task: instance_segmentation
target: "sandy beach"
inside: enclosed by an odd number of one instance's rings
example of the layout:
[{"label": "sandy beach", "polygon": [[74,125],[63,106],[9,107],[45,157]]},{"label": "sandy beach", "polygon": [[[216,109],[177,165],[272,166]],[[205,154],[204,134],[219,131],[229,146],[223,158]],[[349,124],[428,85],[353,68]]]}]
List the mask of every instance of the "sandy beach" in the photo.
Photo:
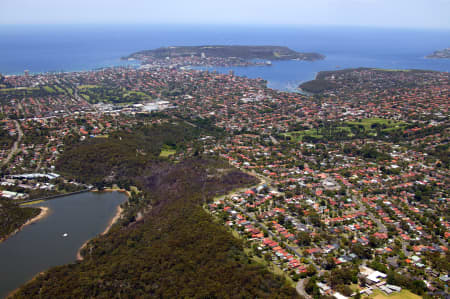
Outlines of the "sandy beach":
[{"label": "sandy beach", "polygon": [[76,255],[76,259],[77,261],[81,261],[83,260],[83,256],[81,255],[81,251],[85,248],[87,244],[90,240],[87,240],[78,250]]},{"label": "sandy beach", "polygon": [[117,208],[116,214],[114,216],[110,221],[108,225],[105,230],[101,233],[101,235],[105,235],[111,228],[120,218],[122,215],[123,210],[120,205]]},{"label": "sandy beach", "polygon": [[108,188],[106,188],[100,191],[96,190],[98,191],[92,191],[95,192],[119,192],[124,193],[129,197],[131,197],[131,195],[130,191],[129,191],[125,189]]},{"label": "sandy beach", "polygon": [[0,239],[0,243],[6,240],[10,237],[14,235],[24,228],[26,226],[36,222],[47,217],[50,211],[51,210],[47,207],[37,207],[41,210],[39,214],[35,217],[31,219],[30,219],[13,232],[7,236]]},{"label": "sandy beach", "polygon": [[[108,224],[108,225],[105,230],[101,233],[101,235],[105,235],[111,228],[120,218],[122,215],[123,210],[120,205],[117,208],[116,214],[114,216],[110,221]],[[90,240],[87,240],[79,249],[77,252],[77,256],[76,257],[77,261],[81,261],[83,260],[83,256],[81,254],[82,249],[85,248]],[[116,191],[118,190],[113,190]]]}]

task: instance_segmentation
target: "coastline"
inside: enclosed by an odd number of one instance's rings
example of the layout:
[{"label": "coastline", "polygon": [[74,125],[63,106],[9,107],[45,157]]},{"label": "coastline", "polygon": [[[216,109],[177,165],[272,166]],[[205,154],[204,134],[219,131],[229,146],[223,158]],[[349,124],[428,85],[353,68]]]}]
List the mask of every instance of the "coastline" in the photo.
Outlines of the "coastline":
[{"label": "coastline", "polygon": [[[41,209],[41,211],[37,216],[29,220],[13,233],[8,236],[7,238],[18,232],[27,225],[31,224],[40,220],[48,216],[51,212],[50,208],[46,207],[37,207]],[[123,209],[120,204],[119,204],[114,215],[110,220],[106,228],[100,235],[104,235],[108,233],[112,226],[122,217]],[[83,245],[78,249],[75,262],[82,261],[83,259],[81,252],[93,238],[85,241]],[[92,190],[92,192],[116,192],[114,191],[125,193],[129,198],[131,194],[127,190],[121,189],[106,189],[102,191],[98,191]],[[48,269],[40,272],[33,276],[32,280],[27,280],[24,284],[34,280],[41,275],[43,275]],[[5,298],[11,298],[14,294],[18,292],[21,287],[21,285],[14,290],[9,293]]]},{"label": "coastline", "polygon": [[[6,295],[5,299],[11,298],[20,290],[21,286],[18,287]],[[35,280],[41,275],[42,275],[46,272],[44,271],[42,271],[40,272],[35,275],[29,280],[28,279],[27,283]]]},{"label": "coastline", "polygon": [[82,261],[84,259],[82,255],[81,256],[81,252],[86,246],[90,240],[90,239],[86,241],[85,241],[82,246],[78,249],[76,256],[76,261]]},{"label": "coastline", "polygon": [[0,243],[4,242],[5,241],[9,238],[13,236],[19,232],[25,227],[38,221],[43,219],[49,215],[50,211],[51,210],[47,207],[42,207],[37,207],[40,209],[40,213],[36,216],[33,218],[28,220],[17,229],[8,235],[0,239]]},{"label": "coastline", "polygon": [[104,190],[100,191],[96,190],[98,191],[92,191],[95,192],[117,192],[124,193],[128,196],[126,197],[131,197],[131,195],[130,191],[129,191],[125,189],[106,188]]},{"label": "coastline", "polygon": [[[120,204],[117,207],[115,215],[111,219],[108,224],[108,225],[105,229],[100,235],[101,236],[102,236],[108,233],[112,226],[121,218],[123,211],[123,209]],[[87,245],[92,239],[90,239],[83,243],[83,244],[78,250],[76,256],[76,261],[81,261],[84,259],[82,255],[81,256],[81,252]],[[131,196],[130,195],[129,191],[122,189],[104,189],[106,190],[98,191],[91,191],[94,192],[119,192],[124,193],[129,197]]]},{"label": "coastline", "polygon": [[108,225],[105,230],[101,233],[102,236],[108,233],[109,231],[116,222],[121,218],[123,211],[122,207],[119,205],[118,205],[116,213],[112,219],[110,221]]},{"label": "coastline", "polygon": [[[99,235],[102,236],[108,233],[112,226],[121,218],[123,210],[120,205],[118,205],[116,213],[113,217],[109,222],[107,228],[106,226],[105,230]],[[81,256],[81,252],[87,245],[92,239],[88,239],[78,250],[76,256],[76,261],[81,261],[84,259],[82,255]]]}]

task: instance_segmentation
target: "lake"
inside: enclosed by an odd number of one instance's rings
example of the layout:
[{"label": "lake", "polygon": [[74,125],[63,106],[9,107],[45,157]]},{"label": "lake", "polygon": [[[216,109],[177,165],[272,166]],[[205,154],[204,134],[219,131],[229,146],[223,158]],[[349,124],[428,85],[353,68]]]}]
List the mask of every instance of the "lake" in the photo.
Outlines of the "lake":
[{"label": "lake", "polygon": [[[78,249],[88,240],[93,238],[103,232],[107,227],[110,221],[117,211],[117,207],[127,199],[125,194],[117,192],[98,193],[88,192],[79,194],[62,197],[34,205],[48,207],[50,211],[47,217],[39,221],[25,227],[21,231],[4,242],[0,244],[0,298],[4,297],[9,293],[32,278],[38,273],[54,266],[75,262]],[[62,236],[67,233],[67,237]]]}]

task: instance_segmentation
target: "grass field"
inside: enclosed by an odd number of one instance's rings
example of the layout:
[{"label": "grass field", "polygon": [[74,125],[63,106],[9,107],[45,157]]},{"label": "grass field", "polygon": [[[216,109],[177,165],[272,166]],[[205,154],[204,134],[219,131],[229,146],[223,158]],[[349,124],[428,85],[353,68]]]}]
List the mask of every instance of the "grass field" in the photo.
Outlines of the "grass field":
[{"label": "grass field", "polygon": [[172,149],[163,149],[162,151],[161,149],[160,157],[164,157],[166,158],[176,153],[176,150]]},{"label": "grass field", "polygon": [[124,96],[135,96],[147,98],[150,98],[150,96],[149,96],[143,92],[137,91],[131,91],[124,93]]},{"label": "grass field", "polygon": [[26,203],[20,204],[20,206],[24,206],[36,204],[43,202],[45,201],[42,200],[36,200],[38,201],[34,201]]},{"label": "grass field", "polygon": [[[347,132],[347,137],[351,137],[356,136],[352,133],[351,126],[363,126],[365,131],[368,136],[376,136],[377,130],[371,127],[375,124],[379,126],[382,132],[387,132],[400,129],[404,129],[408,125],[406,122],[400,121],[391,120],[379,118],[369,118],[367,119],[363,119],[360,121],[346,121],[341,124],[335,128],[338,131],[342,131]],[[317,139],[324,138],[324,133],[323,128],[319,128],[319,130],[313,129],[284,133],[285,136],[289,136],[292,140],[297,141],[301,141],[306,136],[317,138]]]},{"label": "grass field", "polygon": [[322,138],[323,136],[319,134],[317,134],[317,131],[312,129],[310,130],[296,131],[292,132],[284,133],[285,136],[287,136],[291,137],[292,140],[298,141],[302,140],[304,136],[309,136],[317,138]]},{"label": "grass field", "polygon": [[96,85],[81,85],[77,87],[79,88],[77,89],[86,89],[99,87]]},{"label": "grass field", "polygon": [[45,86],[43,87],[44,89],[45,90],[50,93],[54,93],[55,92],[54,89],[49,86]]},{"label": "grass field", "polygon": [[19,91],[30,91],[37,90],[40,88],[30,87],[20,87],[16,88],[6,88],[0,89],[0,92],[4,92]]},{"label": "grass field", "polygon": [[345,124],[352,125],[363,125],[366,130],[370,130],[372,125],[375,124],[382,125],[386,125],[388,129],[389,128],[393,128],[402,126],[406,125],[406,123],[402,121],[398,121],[385,119],[379,118],[370,118],[366,119],[362,119],[361,122],[357,121],[349,121],[345,122]]},{"label": "grass field", "polygon": [[161,150],[160,157],[166,158],[170,156],[175,154],[176,153],[176,149],[170,146],[166,145],[164,145]]},{"label": "grass field", "polygon": [[422,298],[421,296],[414,294],[411,292],[407,290],[403,290],[400,292],[389,295],[387,295],[381,291],[379,290],[375,290],[369,297],[365,297],[363,298],[380,299],[418,299]]},{"label": "grass field", "polygon": [[62,93],[66,93],[65,90],[56,85],[53,85],[53,87],[57,92]]}]

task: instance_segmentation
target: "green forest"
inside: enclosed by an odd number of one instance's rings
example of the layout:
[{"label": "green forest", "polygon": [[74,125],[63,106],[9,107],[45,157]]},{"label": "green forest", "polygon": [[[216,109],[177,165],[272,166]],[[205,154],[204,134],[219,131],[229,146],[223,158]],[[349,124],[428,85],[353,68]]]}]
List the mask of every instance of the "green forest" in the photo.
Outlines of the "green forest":
[{"label": "green forest", "polygon": [[163,147],[168,146],[179,150],[183,149],[188,141],[191,141],[207,131],[189,125],[183,122],[175,123],[148,126],[143,125],[111,134],[108,138],[92,138],[84,142],[67,142],[64,154],[67,159],[59,159],[57,166],[57,171],[65,176],[73,178],[83,183],[97,184],[128,183],[142,172],[146,165],[160,159],[159,157]]},{"label": "green forest", "polygon": [[[125,213],[120,222],[107,234],[91,241],[82,252],[85,260],[72,264],[52,268],[24,286],[15,294],[13,298],[144,298],[153,297],[176,298],[222,298],[239,297],[290,298],[298,296],[283,278],[270,273],[265,267],[250,260],[243,251],[242,241],[236,239],[222,226],[216,223],[202,208],[202,204],[209,201],[217,194],[223,194],[239,186],[250,186],[258,183],[255,178],[230,167],[228,163],[215,157],[202,157],[198,155],[176,163],[158,157],[163,143],[180,148],[192,136],[196,135],[196,129],[186,135],[176,134],[176,129],[170,134],[158,135],[159,127],[146,128],[142,128],[129,134],[121,133],[111,139],[71,145],[64,153],[59,168],[74,177],[81,177],[84,171],[93,171],[86,179],[92,182],[102,181],[104,176],[109,177],[112,169],[115,174],[112,182],[128,180],[129,184],[136,186],[141,192],[133,192],[129,201],[124,205]],[[148,155],[135,155],[139,151]],[[70,166],[79,163],[80,168]]]},{"label": "green forest", "polygon": [[7,200],[2,200],[0,204],[0,239],[5,238],[16,230],[20,228],[27,220],[32,218],[36,216],[40,213],[40,209],[28,207],[22,208],[18,206],[18,205]]}]

